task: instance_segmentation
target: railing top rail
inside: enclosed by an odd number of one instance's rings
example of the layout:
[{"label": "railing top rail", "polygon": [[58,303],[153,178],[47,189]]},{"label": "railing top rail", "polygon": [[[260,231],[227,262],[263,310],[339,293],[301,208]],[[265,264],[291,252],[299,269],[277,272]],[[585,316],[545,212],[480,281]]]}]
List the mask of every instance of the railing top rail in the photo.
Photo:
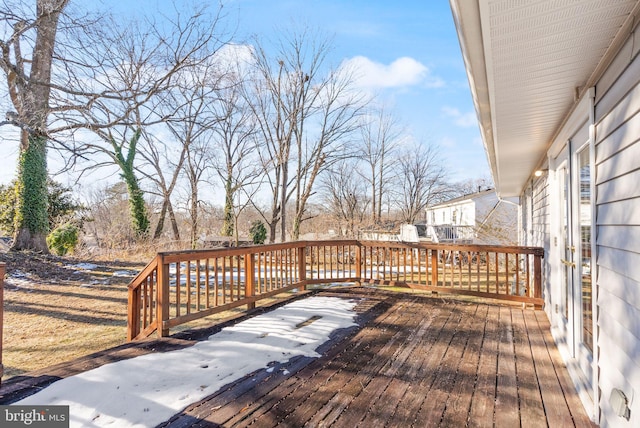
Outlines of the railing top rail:
[{"label": "railing top rail", "polygon": [[149,276],[152,271],[158,267],[158,257],[154,257],[132,280],[128,285],[128,289],[133,289],[140,286],[142,280]]},{"label": "railing top rail", "polygon": [[343,239],[341,240],[297,241],[282,243],[241,247],[175,251],[159,252],[158,255],[165,263],[183,261],[187,261],[218,257],[229,257],[273,251],[314,246],[340,246],[359,245],[365,247],[384,247],[389,248],[393,247],[430,249],[439,250],[483,252],[493,252],[517,254],[530,254],[538,256],[544,256],[544,249],[539,247],[487,245],[455,243],[414,243],[391,241],[351,240]]},{"label": "railing top rail", "polygon": [[360,244],[366,247],[396,247],[400,246],[404,248],[446,250],[456,250],[482,252],[495,252],[521,254],[531,254],[540,256],[544,256],[544,249],[540,247],[516,246],[504,246],[496,245],[474,244],[444,243],[418,243],[400,242],[378,241],[359,241]]},{"label": "railing top rail", "polygon": [[159,252],[158,255],[166,262],[184,261],[202,259],[216,257],[228,257],[272,251],[305,247],[310,246],[325,246],[358,245],[361,243],[356,240],[323,240],[321,241],[296,241],[281,243],[240,247],[232,247],[205,249],[171,251]]},{"label": "railing top rail", "polygon": [[320,240],[318,241],[296,241],[283,243],[226,248],[220,248],[158,252],[157,254],[166,259],[174,259],[177,255],[182,260],[192,260],[206,258],[210,253],[212,257],[233,256],[277,250],[297,248],[309,246],[341,246],[354,245],[386,247],[427,248],[450,250],[479,251],[500,252],[543,255],[545,250],[540,247],[492,245],[486,244],[442,243],[414,243],[398,241],[352,240]]},{"label": "railing top rail", "polygon": [[269,251],[297,248],[305,246],[305,241],[297,241],[284,243],[261,245],[256,245],[241,247],[232,247],[205,249],[159,252],[158,254],[165,262],[194,260],[218,257],[230,257],[248,254],[252,254]]}]

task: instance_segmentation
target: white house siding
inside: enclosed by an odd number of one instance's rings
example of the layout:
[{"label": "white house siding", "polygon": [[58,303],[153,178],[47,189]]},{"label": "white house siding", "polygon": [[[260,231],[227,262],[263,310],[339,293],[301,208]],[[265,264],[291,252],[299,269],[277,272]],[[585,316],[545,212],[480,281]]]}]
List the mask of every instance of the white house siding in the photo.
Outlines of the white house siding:
[{"label": "white house siding", "polygon": [[[637,55],[639,44],[634,32],[596,86],[596,135],[595,158],[597,272],[595,280],[597,285],[598,369],[597,373],[600,392],[601,427],[640,427],[640,143],[640,60]],[[613,387],[622,390],[630,400],[630,417],[628,421],[614,414],[609,402]]]},{"label": "white house siding", "polygon": [[532,245],[547,248],[549,248],[550,232],[550,201],[548,183],[546,177],[542,177],[534,182],[533,194],[532,237]]},{"label": "white house siding", "polygon": [[477,214],[476,201],[471,199],[468,200],[460,201],[450,204],[445,203],[428,209],[427,218],[427,224],[434,225],[451,225],[474,226],[476,225],[476,219],[480,218]]},{"label": "white house siding", "polygon": [[542,176],[534,181],[529,189],[525,194],[530,199],[526,202],[526,206],[531,207],[529,231],[526,232],[527,241],[524,245],[542,247],[546,250],[543,263],[543,297],[545,298],[546,306],[550,306],[550,292],[552,281],[549,252],[550,230],[550,219],[551,213],[548,176]]}]

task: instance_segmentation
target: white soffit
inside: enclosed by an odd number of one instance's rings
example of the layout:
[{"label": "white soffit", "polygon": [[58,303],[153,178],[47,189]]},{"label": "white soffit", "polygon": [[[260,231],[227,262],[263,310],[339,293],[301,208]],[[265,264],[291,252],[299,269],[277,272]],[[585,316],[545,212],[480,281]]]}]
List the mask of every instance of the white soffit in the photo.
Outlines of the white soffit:
[{"label": "white soffit", "polygon": [[521,193],[533,171],[544,158],[546,151],[575,102],[576,92],[581,92],[602,58],[638,1],[629,0],[450,0],[484,142],[498,193],[501,197],[517,196]]}]

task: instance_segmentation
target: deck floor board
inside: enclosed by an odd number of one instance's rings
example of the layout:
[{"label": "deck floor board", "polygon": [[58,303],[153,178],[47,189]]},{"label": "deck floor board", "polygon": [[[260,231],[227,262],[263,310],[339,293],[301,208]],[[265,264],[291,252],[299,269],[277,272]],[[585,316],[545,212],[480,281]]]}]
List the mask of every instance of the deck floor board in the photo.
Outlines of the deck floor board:
[{"label": "deck floor board", "polygon": [[[512,305],[499,305],[355,287],[319,293],[358,300],[358,325],[335,333],[330,340],[318,349],[321,358],[297,357],[288,362],[252,373],[228,385],[201,401],[193,404],[161,425],[174,428],[223,427],[352,427],[495,426],[594,426],[589,420],[551,338],[546,314]],[[0,404],[9,404],[45,386],[48,380],[67,376],[106,362],[150,352],[188,346],[208,336],[211,331],[164,340],[157,340],[101,353],[93,360],[88,357],[3,384],[0,390]]]}]

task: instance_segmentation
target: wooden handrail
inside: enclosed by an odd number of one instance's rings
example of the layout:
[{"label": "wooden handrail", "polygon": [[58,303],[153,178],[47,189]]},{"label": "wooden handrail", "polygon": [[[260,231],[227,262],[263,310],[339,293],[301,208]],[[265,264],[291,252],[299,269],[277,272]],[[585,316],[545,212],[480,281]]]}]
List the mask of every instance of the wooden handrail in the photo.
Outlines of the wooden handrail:
[{"label": "wooden handrail", "polygon": [[532,247],[440,244],[362,241],[352,240],[329,240],[325,241],[300,241],[249,247],[162,252],[138,274],[129,286],[129,340],[145,337],[157,331],[160,336],[168,336],[172,327],[228,309],[245,305],[249,309],[254,308],[256,301],[298,288],[305,288],[309,285],[342,282],[368,283],[408,287],[528,303],[542,307],[542,268],[543,248]]}]

